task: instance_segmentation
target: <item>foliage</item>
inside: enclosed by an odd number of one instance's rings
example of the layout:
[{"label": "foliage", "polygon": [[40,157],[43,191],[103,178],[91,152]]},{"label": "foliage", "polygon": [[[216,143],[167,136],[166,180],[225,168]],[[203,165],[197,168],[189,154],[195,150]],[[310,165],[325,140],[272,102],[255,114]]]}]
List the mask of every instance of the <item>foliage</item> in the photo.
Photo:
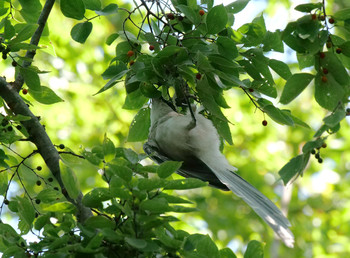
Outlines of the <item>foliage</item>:
[{"label": "foliage", "polygon": [[[63,34],[70,34],[57,24],[47,24],[46,18],[77,20],[71,24],[70,36],[77,43],[86,44],[93,38],[94,32],[112,23],[115,27],[96,45],[115,46],[115,52],[106,56],[107,67],[99,72],[107,82],[100,89],[93,88],[96,97],[116,98],[128,110],[138,110],[128,132],[127,142],[138,142],[146,140],[150,123],[148,99],[162,96],[168,100],[182,113],[193,103],[204,105],[204,115],[211,119],[223,141],[232,144],[230,116],[225,110],[231,106],[227,91],[242,98],[236,103],[247,113],[250,106],[262,113],[264,126],[269,125],[267,119],[313,136],[303,140],[300,152],[294,152],[295,157],[279,169],[279,174],[285,184],[292,183],[310,164],[310,158],[314,155],[318,163],[322,163],[321,151],[326,152],[328,138],[336,133],[342,135],[341,124],[350,113],[347,107],[349,96],[350,43],[344,35],[349,35],[350,8],[345,8],[328,15],[324,2],[303,4],[294,8],[303,15],[298,19],[289,23],[283,31],[268,31],[263,14],[234,30],[235,16],[244,11],[249,0],[239,0],[227,5],[215,5],[209,0],[197,1],[174,0],[170,2],[140,0],[133,8],[111,1],[89,0],[62,0],[53,7],[55,1],[24,0],[0,1],[0,50],[5,64],[16,69],[13,83],[2,77],[0,81],[0,94],[2,98],[0,166],[0,194],[4,196],[0,212],[15,214],[18,218],[18,232],[9,224],[0,222],[0,249],[4,257],[30,255],[40,256],[80,254],[90,254],[99,257],[151,257],[159,255],[173,257],[236,257],[229,248],[222,248],[207,235],[188,232],[173,226],[197,210],[191,201],[176,194],[179,190],[198,188],[207,184],[195,179],[178,179],[173,174],[181,165],[176,162],[167,162],[158,167],[144,164],[146,156],[124,147],[115,147],[115,143],[105,135],[102,144],[98,144],[99,134],[88,143],[92,148],[82,148],[77,152],[61,144],[53,145],[58,140],[51,130],[45,131],[38,118],[29,109],[35,110],[39,115],[46,113],[41,105],[69,105],[63,99],[80,100],[66,89],[66,98],[60,97],[59,91],[44,85],[45,76],[55,76],[55,70],[49,74],[45,65],[46,53],[56,55],[55,49],[49,40],[56,37],[57,46],[62,43],[58,38]],[[329,111],[321,120],[321,124],[313,133],[314,125],[309,126],[298,109],[282,109],[280,104],[292,106],[313,87],[313,98],[318,105],[315,112]],[[272,57],[273,52],[284,53],[287,45],[296,55],[299,69]],[[67,46],[58,54],[69,59],[74,67],[85,48],[79,45],[78,51]],[[263,243],[253,240],[247,246],[244,257],[263,257]],[[95,173],[98,169],[101,175],[96,187],[87,189],[82,171]],[[84,144],[84,134],[77,130],[78,140],[71,139],[69,147]],[[211,201],[194,195],[199,210],[207,210],[203,206]],[[217,211],[211,212],[209,206],[205,221],[219,221]],[[36,231],[38,242],[26,241],[26,234]],[[299,221],[301,215],[291,208],[292,223]],[[115,92],[123,85],[127,96],[115,97]],[[251,136],[248,131],[256,129],[244,126],[240,135]],[[41,155],[48,169],[37,164]],[[101,125],[84,124],[96,131]],[[248,224],[236,223],[232,226],[248,228]],[[11,188],[20,187],[20,194],[14,194]],[[116,115],[118,122],[123,125],[123,117]],[[126,136],[117,139],[121,145]],[[46,127],[54,127],[52,120]],[[238,229],[234,234],[243,235]],[[104,18],[102,27],[98,21]],[[300,239],[297,245],[304,246]]]}]

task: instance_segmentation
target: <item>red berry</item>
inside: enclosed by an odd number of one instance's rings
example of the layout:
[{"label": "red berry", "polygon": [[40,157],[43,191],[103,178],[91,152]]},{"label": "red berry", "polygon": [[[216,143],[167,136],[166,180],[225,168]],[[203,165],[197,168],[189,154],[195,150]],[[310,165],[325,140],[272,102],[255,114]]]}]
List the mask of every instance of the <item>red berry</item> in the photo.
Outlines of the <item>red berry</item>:
[{"label": "red berry", "polygon": [[199,73],[196,74],[196,79],[199,80],[201,79],[202,75]]},{"label": "red berry", "polygon": [[329,22],[330,24],[334,24],[335,21],[334,18],[329,18]]},{"label": "red berry", "polygon": [[133,60],[131,60],[129,63],[130,67],[131,66],[136,62]]},{"label": "red berry", "polygon": [[317,18],[316,14],[312,14],[311,16],[312,20],[316,20]]},{"label": "red berry", "polygon": [[325,76],[322,76],[321,78],[322,82],[326,83],[328,80],[329,79]]},{"label": "red berry", "polygon": [[253,88],[249,88],[249,92],[254,92],[254,89]]},{"label": "red berry", "polygon": [[329,72],[327,68],[323,68],[322,70],[323,74],[328,74],[328,72]]},{"label": "red berry", "polygon": [[199,15],[203,16],[205,13],[205,11],[201,9],[199,12]]},{"label": "red berry", "polygon": [[336,51],[337,54],[341,54],[342,53],[342,49],[341,48],[337,48]]},{"label": "red berry", "polygon": [[320,52],[320,58],[322,59],[326,57],[324,56],[326,56],[324,52]]},{"label": "red berry", "polygon": [[324,21],[325,20],[325,16],[323,15],[322,14],[319,18],[319,20]]},{"label": "red berry", "polygon": [[167,13],[166,15],[169,20],[174,20],[175,19],[175,15],[172,13]]},{"label": "red berry", "polygon": [[268,122],[265,120],[263,120],[262,123],[263,126],[267,126]]},{"label": "red berry", "polygon": [[22,89],[22,92],[25,96],[28,92],[28,90],[26,89]]},{"label": "red berry", "polygon": [[127,56],[131,57],[132,56],[134,55],[134,51],[130,50],[127,52]]},{"label": "red berry", "polygon": [[149,50],[153,51],[155,47],[152,45],[150,45],[149,48]]}]

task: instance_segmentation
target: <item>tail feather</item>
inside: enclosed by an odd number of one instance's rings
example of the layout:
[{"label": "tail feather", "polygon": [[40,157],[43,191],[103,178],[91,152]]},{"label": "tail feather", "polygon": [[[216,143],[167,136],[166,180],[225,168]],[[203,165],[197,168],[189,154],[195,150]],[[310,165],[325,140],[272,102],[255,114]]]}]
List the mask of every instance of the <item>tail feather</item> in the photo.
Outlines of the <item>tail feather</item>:
[{"label": "tail feather", "polygon": [[292,248],[294,245],[294,237],[292,233],[289,228],[291,225],[287,218],[283,214],[277,206],[273,203],[265,196],[249,183],[233,171],[228,170],[218,171],[212,169],[221,182],[225,184],[231,191],[241,198],[270,226],[288,247]]}]

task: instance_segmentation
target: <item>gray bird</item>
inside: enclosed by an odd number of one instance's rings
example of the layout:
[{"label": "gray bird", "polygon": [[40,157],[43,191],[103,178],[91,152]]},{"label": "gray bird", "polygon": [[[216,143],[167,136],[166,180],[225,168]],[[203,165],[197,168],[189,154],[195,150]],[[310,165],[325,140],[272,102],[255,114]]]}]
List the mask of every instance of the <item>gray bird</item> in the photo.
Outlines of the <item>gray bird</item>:
[{"label": "gray bird", "polygon": [[245,201],[276,233],[286,246],[292,248],[294,245],[294,237],[289,228],[291,224],[276,205],[249,183],[234,172],[238,169],[231,165],[220,151],[220,142],[218,134],[211,121],[197,112],[184,115],[176,112],[166,103],[161,99],[152,99],[151,114],[151,124],[148,142],[144,144],[144,150],[155,162],[160,163],[168,160],[183,161],[181,168],[176,172],[185,177],[191,177],[206,181],[212,186],[224,190],[230,190]]}]

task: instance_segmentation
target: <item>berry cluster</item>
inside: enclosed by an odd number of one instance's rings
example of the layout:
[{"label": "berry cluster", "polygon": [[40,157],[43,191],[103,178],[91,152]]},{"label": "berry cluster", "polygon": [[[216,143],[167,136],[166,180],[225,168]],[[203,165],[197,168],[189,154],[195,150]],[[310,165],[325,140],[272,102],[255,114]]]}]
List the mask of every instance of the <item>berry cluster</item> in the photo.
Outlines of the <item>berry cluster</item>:
[{"label": "berry cluster", "polygon": [[2,59],[6,60],[9,53],[10,53],[11,49],[7,46],[3,44],[3,39],[4,38],[0,37],[0,53],[2,53]]},{"label": "berry cluster", "polygon": [[[318,162],[318,163],[322,163],[323,161],[323,160],[320,155],[320,149],[322,148],[316,148],[318,149],[313,149],[311,152],[312,155],[314,155]],[[325,144],[324,142],[321,147],[324,148],[328,147],[327,146],[326,142]]]}]

